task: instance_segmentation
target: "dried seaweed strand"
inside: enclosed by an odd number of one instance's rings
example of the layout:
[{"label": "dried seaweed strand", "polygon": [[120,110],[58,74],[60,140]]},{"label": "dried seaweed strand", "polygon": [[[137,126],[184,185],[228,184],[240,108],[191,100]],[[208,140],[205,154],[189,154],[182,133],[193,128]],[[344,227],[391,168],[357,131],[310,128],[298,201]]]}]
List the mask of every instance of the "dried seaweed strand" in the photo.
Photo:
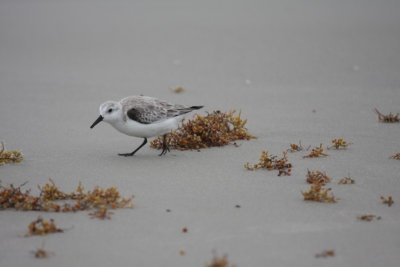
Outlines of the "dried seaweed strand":
[{"label": "dried seaweed strand", "polygon": [[398,153],[397,153],[389,157],[392,159],[400,160],[400,152]]},{"label": "dried seaweed strand", "polygon": [[287,152],[285,151],[283,152],[283,156],[280,158],[276,157],[278,156],[269,155],[268,151],[264,150],[266,151],[262,151],[259,160],[259,162],[255,164],[250,164],[248,161],[244,166],[247,170],[251,170],[251,171],[259,169],[276,170],[278,170],[278,176],[282,176],[283,175],[287,176],[291,175],[292,164],[288,161]]},{"label": "dried seaweed strand", "polygon": [[307,170],[306,181],[310,184],[315,184],[324,185],[330,182],[331,180],[332,179],[328,176],[327,176],[325,172],[322,172],[318,170],[312,170],[314,171]]},{"label": "dried seaweed strand", "polygon": [[28,226],[28,233],[24,236],[28,236],[41,235],[39,236],[46,235],[52,233],[60,233],[64,232],[64,230],[59,228],[57,228],[53,219],[47,220],[43,219],[40,215],[36,220],[31,222]]},{"label": "dried seaweed strand", "polygon": [[334,257],[335,255],[335,251],[333,250],[325,250],[321,252],[316,254],[315,257],[317,258],[321,258]]},{"label": "dried seaweed strand", "polygon": [[107,219],[111,219],[111,215],[113,215],[113,212],[107,211],[109,210],[105,207],[100,207],[93,212],[89,213],[89,215],[92,219],[95,218],[103,220]]},{"label": "dried seaweed strand", "polygon": [[390,208],[394,203],[392,196],[388,195],[390,196],[384,197],[386,196],[381,196],[380,198],[383,204],[385,204],[389,206]]},{"label": "dried seaweed strand", "polygon": [[3,142],[1,142],[0,157],[0,166],[6,164],[14,163],[18,163],[22,161],[23,159],[23,155],[20,151],[16,150],[6,150]]},{"label": "dried seaweed strand", "polygon": [[234,265],[230,265],[228,259],[226,255],[222,256],[224,257],[219,257],[216,255],[215,254],[211,263],[206,265],[206,267],[230,267],[228,266],[234,267]]},{"label": "dried seaweed strand", "polygon": [[173,92],[179,94],[185,92],[186,90],[185,88],[181,86],[176,86],[178,87],[171,88],[169,89]]},{"label": "dried seaweed strand", "polygon": [[35,258],[42,259],[47,258],[55,253],[51,252],[50,252],[44,249],[44,242],[43,242],[41,247],[35,250],[36,251],[31,251],[32,253],[35,257]]},{"label": "dried seaweed strand", "polygon": [[[129,208],[133,207],[132,198],[125,198],[121,197],[119,191],[114,187],[104,189],[96,186],[92,191],[85,192],[83,187],[80,182],[75,191],[68,193],[63,192],[55,185],[54,181],[50,180],[51,181],[43,186],[38,186],[40,192],[40,196],[33,196],[29,190],[22,191],[21,187],[25,184],[15,188],[13,185],[6,187],[0,185],[0,209],[11,209],[29,211],[62,212],[73,212],[81,210],[101,209],[105,208],[106,209]],[[58,200],[69,201],[65,203],[57,203]],[[105,216],[109,216],[111,213],[105,212]]]},{"label": "dried seaweed strand", "polygon": [[332,145],[326,148],[329,149],[333,149],[333,148],[337,150],[343,149],[343,150],[348,148],[352,143],[346,141],[345,139],[341,138],[336,138],[332,140],[331,141]]},{"label": "dried seaweed strand", "polygon": [[344,177],[339,180],[338,183],[339,184],[355,184],[355,180],[348,176],[349,177]]},{"label": "dried seaweed strand", "polygon": [[302,157],[305,158],[315,158],[324,156],[324,157],[329,155],[325,153],[323,148],[321,143],[319,147],[317,147],[313,148],[309,154]]},{"label": "dried seaweed strand", "polygon": [[334,196],[330,188],[324,188],[322,185],[318,184],[311,184],[310,187],[309,191],[303,192],[301,192],[303,196],[305,201],[312,201],[328,203],[333,203],[337,202],[337,200]]},{"label": "dried seaweed strand", "polygon": [[374,108],[375,112],[378,114],[378,118],[379,122],[388,123],[395,123],[400,122],[399,113],[395,114],[390,113],[386,115],[385,115],[378,111],[378,109]]},{"label": "dried seaweed strand", "polygon": [[48,258],[49,257],[51,253],[47,251],[42,248],[38,248],[37,250],[31,252],[34,254],[35,258],[41,259],[46,258]]},{"label": "dried seaweed strand", "polygon": [[372,214],[365,214],[363,215],[357,216],[357,219],[362,221],[366,221],[369,222],[373,220],[380,220],[381,218],[382,217]]},{"label": "dried seaweed strand", "polygon": [[295,143],[290,144],[290,148],[286,150],[288,151],[286,152],[290,152],[292,153],[302,151],[306,150],[304,151],[310,150],[308,149],[312,146],[309,146],[306,148],[303,147],[301,143],[301,141],[299,141],[299,144],[293,144]]}]

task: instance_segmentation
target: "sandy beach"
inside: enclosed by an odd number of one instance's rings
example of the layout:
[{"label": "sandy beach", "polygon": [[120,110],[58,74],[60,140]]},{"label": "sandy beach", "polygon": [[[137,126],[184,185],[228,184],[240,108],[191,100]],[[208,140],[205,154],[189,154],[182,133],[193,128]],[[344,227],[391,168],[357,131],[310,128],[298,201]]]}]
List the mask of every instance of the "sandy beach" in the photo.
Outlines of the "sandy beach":
[{"label": "sandy beach", "polygon": [[[134,209],[116,209],[110,220],[91,219],[87,211],[72,213],[52,213],[0,210],[0,266],[97,266],[204,266],[211,261],[215,252],[220,256],[227,255],[230,263],[238,267],[263,266],[400,266],[400,161],[388,158],[400,150],[400,123],[387,124],[379,122],[374,107],[385,113],[400,113],[400,1],[347,0],[331,1],[292,0],[288,1],[179,1],[46,1],[42,0],[18,1],[0,1],[0,140],[5,142],[7,149],[20,149],[25,157],[21,163],[0,166],[0,185],[28,183],[22,187],[38,195],[38,185],[44,185],[50,177],[62,190],[73,191],[80,181],[86,188],[116,186],[124,197],[134,195]],[[121,134],[105,123],[89,128],[98,115],[98,107],[102,102],[140,94],[156,97],[174,103],[189,105],[204,105],[204,109],[188,114],[187,118],[217,110],[238,110],[247,121],[247,129],[258,139],[237,142],[238,146],[233,145],[194,151],[172,151],[163,157],[147,145],[133,157],[119,157],[117,153],[133,151],[143,140]],[[293,168],[291,176],[278,177],[276,171],[248,171],[243,167],[246,162],[256,163],[263,149],[278,156],[299,140],[306,146],[330,145],[331,140],[340,136],[353,144],[345,150],[329,150],[324,158],[303,158],[306,152],[288,153]],[[301,192],[310,188],[305,179],[308,168],[325,172],[334,179],[328,186],[339,200],[334,204],[304,201]],[[39,216],[54,220],[66,232],[40,237],[24,237],[28,224]],[[48,259],[36,259],[31,252],[43,244],[52,254]],[[367,222],[356,219],[361,214],[376,214],[381,220]],[[351,185],[338,185],[338,179],[350,175],[356,182]],[[381,203],[380,197],[391,195],[395,203],[390,207]],[[334,249],[334,257],[316,258],[316,253]],[[180,85],[186,90],[178,95],[172,91]]]}]

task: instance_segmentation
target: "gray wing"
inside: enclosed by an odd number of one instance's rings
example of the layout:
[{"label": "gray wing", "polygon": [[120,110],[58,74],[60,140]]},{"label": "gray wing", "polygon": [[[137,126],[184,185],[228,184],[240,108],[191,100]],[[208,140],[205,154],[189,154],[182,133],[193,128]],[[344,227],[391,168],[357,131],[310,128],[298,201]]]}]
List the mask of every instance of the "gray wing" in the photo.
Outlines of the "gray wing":
[{"label": "gray wing", "polygon": [[143,124],[150,124],[155,122],[160,121],[187,113],[193,110],[195,108],[179,105],[171,104],[167,102],[159,100],[155,98],[143,96],[131,96],[120,101],[123,107],[123,111],[126,116],[124,119],[131,119]]}]

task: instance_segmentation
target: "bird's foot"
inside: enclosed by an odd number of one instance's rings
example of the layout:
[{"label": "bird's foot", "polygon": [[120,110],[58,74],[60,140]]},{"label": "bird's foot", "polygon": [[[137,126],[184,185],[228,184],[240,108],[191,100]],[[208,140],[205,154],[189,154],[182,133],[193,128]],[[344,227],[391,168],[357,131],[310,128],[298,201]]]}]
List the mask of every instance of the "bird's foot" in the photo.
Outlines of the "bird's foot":
[{"label": "bird's foot", "polygon": [[165,155],[167,152],[170,152],[169,146],[168,145],[164,145],[163,148],[162,152],[158,155],[161,156]]},{"label": "bird's foot", "polygon": [[132,156],[136,153],[120,153],[117,155],[127,157],[129,156]]}]

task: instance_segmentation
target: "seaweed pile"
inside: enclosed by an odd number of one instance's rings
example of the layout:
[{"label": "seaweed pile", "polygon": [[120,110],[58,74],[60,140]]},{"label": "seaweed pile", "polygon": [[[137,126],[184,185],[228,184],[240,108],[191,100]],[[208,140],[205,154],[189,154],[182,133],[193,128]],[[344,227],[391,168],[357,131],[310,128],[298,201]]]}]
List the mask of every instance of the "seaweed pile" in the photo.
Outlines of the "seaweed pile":
[{"label": "seaweed pile", "polygon": [[[215,111],[204,116],[196,115],[192,120],[184,120],[178,129],[168,134],[168,142],[169,148],[180,150],[195,150],[212,147],[219,147],[234,143],[237,140],[249,140],[256,137],[252,136],[245,127],[247,120],[243,120],[235,111],[223,112],[219,111]],[[163,137],[158,138],[153,140],[150,145],[152,148],[159,149],[163,149]]]}]

